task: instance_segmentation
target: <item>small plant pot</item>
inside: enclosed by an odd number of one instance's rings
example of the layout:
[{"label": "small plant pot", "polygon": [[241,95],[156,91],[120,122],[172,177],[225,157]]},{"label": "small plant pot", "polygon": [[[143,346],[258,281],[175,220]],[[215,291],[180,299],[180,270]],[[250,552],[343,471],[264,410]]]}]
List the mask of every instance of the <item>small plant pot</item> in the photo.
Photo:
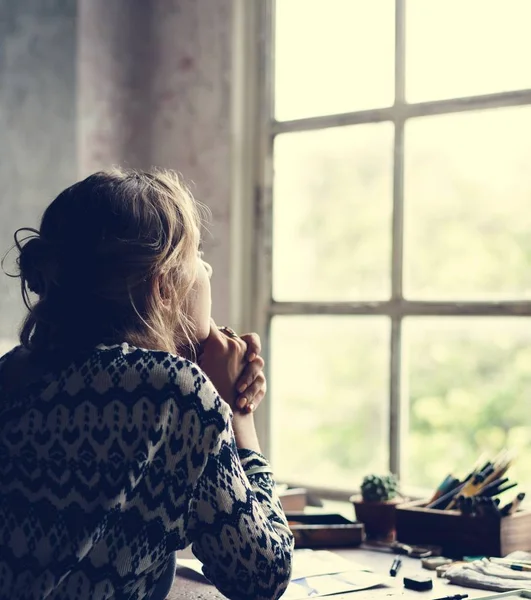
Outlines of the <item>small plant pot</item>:
[{"label": "small plant pot", "polygon": [[364,524],[367,538],[391,541],[395,538],[396,527],[395,515],[396,505],[404,501],[399,498],[384,502],[367,502],[363,500],[361,496],[352,496],[350,500],[354,506],[356,516],[356,520]]}]

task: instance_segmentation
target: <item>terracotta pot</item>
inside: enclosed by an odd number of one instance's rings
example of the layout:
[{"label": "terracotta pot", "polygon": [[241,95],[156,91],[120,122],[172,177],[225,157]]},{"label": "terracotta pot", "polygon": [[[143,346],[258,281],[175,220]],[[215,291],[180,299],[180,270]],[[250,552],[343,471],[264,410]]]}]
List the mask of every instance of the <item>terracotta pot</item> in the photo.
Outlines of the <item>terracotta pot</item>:
[{"label": "terracotta pot", "polygon": [[395,513],[396,505],[404,501],[398,498],[385,502],[367,502],[363,500],[361,496],[352,496],[350,499],[354,506],[357,521],[364,523],[367,538],[385,540],[394,540],[395,536]]}]

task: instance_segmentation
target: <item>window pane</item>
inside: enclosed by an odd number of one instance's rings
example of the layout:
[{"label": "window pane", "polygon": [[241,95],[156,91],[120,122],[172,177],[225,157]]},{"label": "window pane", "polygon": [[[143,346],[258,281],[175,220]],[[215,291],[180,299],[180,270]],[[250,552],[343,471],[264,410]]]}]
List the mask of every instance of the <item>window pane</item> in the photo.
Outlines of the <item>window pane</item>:
[{"label": "window pane", "polygon": [[510,448],[518,452],[518,459],[511,471],[515,481],[531,481],[531,416],[529,395],[531,390],[531,319],[527,318],[411,318],[404,321],[405,366],[409,377],[410,417],[410,435],[406,454],[407,484],[435,487],[452,469],[457,476],[464,476],[484,450],[492,454],[504,448]]},{"label": "window pane", "polygon": [[275,115],[278,120],[287,120],[319,115],[331,114],[392,105],[394,90],[394,2],[389,0],[282,0],[276,3],[275,35]]},{"label": "window pane", "polygon": [[406,204],[405,289],[408,296],[437,299],[474,299],[531,298],[531,170],[530,166],[531,144],[531,106],[415,119],[407,124],[405,143],[405,200]]},{"label": "window pane", "polygon": [[531,71],[528,64],[531,53],[531,37],[528,32],[531,19],[531,1],[523,0],[408,0],[406,4],[406,54],[407,100],[414,102],[493,93],[531,87]]},{"label": "window pane", "polygon": [[363,475],[371,471],[382,472],[388,471],[388,395],[389,321],[382,317],[278,316],[273,319],[271,333],[272,437],[275,474],[278,479],[332,487],[355,488]]},{"label": "window pane", "polygon": [[276,138],[274,153],[275,185],[274,191],[273,254],[273,294],[277,300],[338,300],[384,298],[390,294],[390,225],[392,202],[392,124],[380,123],[281,135]]}]

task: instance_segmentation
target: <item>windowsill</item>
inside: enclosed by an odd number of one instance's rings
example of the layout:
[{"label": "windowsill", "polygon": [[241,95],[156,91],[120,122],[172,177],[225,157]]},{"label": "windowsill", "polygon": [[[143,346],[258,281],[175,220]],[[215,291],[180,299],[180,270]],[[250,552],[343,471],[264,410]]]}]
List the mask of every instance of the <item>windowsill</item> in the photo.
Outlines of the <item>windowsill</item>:
[{"label": "windowsill", "polygon": [[[350,496],[360,494],[360,489],[331,488],[309,485],[299,482],[278,482],[288,485],[289,488],[303,488],[307,490],[309,495],[321,500],[342,503],[349,503]],[[419,500],[430,497],[433,493],[433,490],[426,489],[412,486],[405,486],[402,491],[403,496],[409,500]]]}]

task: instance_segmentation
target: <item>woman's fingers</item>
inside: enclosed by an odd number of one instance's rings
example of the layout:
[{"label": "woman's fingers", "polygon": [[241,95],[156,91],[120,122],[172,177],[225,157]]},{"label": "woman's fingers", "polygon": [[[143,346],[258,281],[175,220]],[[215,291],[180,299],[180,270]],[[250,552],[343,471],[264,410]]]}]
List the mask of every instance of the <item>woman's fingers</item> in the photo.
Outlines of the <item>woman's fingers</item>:
[{"label": "woman's fingers", "polygon": [[263,359],[259,354],[261,351],[261,346],[260,337],[255,333],[251,333],[240,336],[247,345],[246,357],[249,362],[244,369],[237,383],[237,390],[240,394],[236,402],[236,407],[242,412],[246,413],[253,412],[258,406],[265,396],[267,384],[263,370],[265,364]]},{"label": "woman's fingers", "polygon": [[220,346],[229,349],[236,347],[246,352],[247,350],[247,343],[240,337],[229,327],[225,326],[217,326],[212,319],[211,324],[210,334],[205,343],[205,346],[209,345]]},{"label": "woman's fingers", "polygon": [[258,356],[251,362],[247,363],[243,370],[241,375],[237,382],[236,387],[237,391],[241,393],[245,392],[246,390],[255,380],[262,372],[265,364],[263,358]]},{"label": "woman's fingers", "polygon": [[247,343],[247,348],[246,357],[248,361],[253,361],[261,352],[261,341],[259,335],[255,333],[250,333],[239,336]]},{"label": "woman's fingers", "polygon": [[220,326],[218,330],[222,332],[226,335],[231,338],[237,338],[239,337],[233,329],[227,326]]},{"label": "woman's fingers", "polygon": [[251,412],[256,409],[266,394],[267,389],[267,385],[265,377],[261,372],[245,391],[245,392],[238,397],[236,404],[238,408],[244,412]]},{"label": "woman's fingers", "polygon": [[238,338],[244,341],[247,346],[246,354],[245,358],[249,361],[254,361],[261,351],[261,341],[259,335],[255,333],[251,333],[243,334],[239,336],[233,329],[227,326],[219,326],[218,330],[231,338]]}]

